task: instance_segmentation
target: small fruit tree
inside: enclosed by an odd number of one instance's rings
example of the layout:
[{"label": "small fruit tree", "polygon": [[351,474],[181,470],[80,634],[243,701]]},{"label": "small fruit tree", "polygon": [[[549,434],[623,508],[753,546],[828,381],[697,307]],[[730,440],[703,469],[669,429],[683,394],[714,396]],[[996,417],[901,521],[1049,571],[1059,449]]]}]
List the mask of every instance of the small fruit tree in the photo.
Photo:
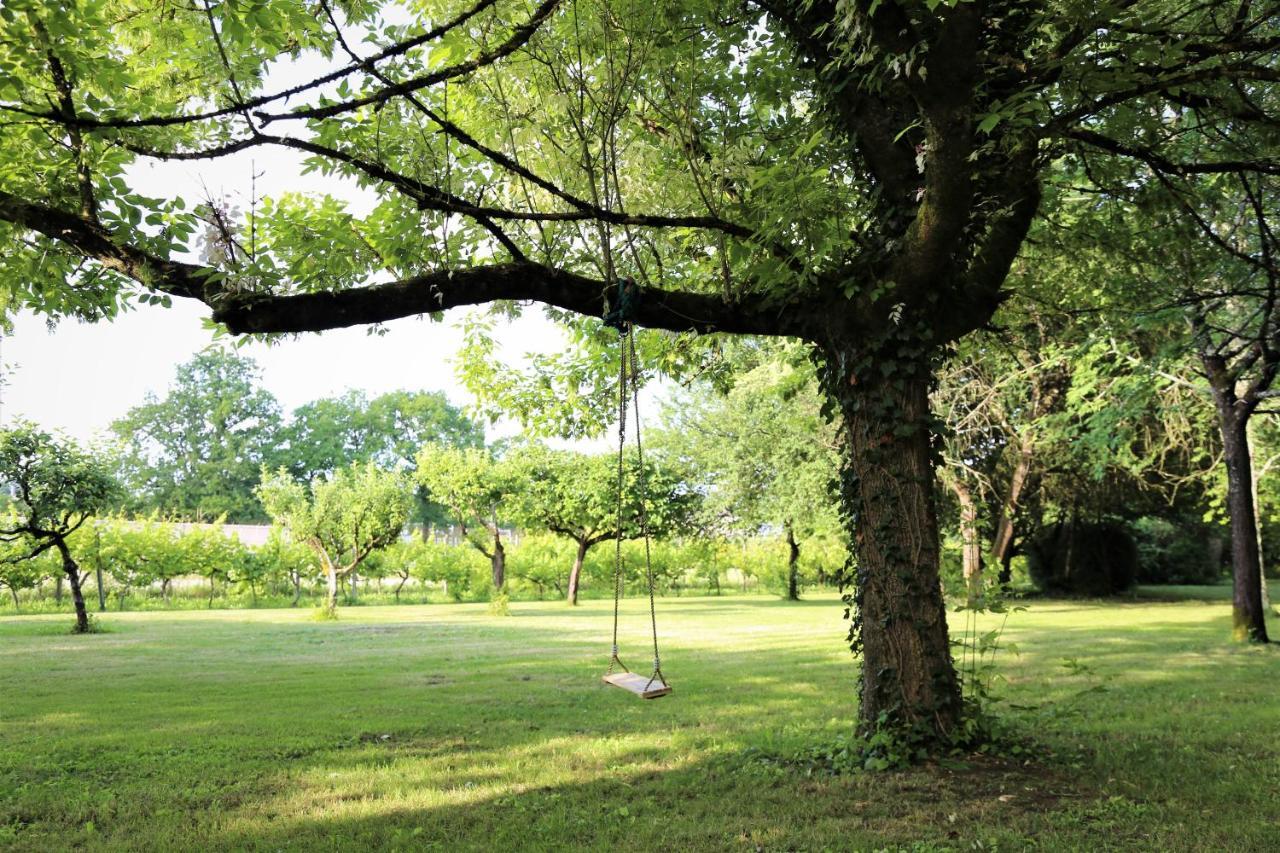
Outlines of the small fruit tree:
[{"label": "small fruit tree", "polygon": [[396,541],[408,520],[412,501],[411,483],[403,473],[383,470],[371,462],[338,469],[331,477],[314,479],[308,487],[291,478],[284,470],[264,474],[258,495],[269,515],[297,541],[307,544],[319,557],[327,582],[324,610],[329,616],[336,615],[338,581],[351,575],[370,554]]},{"label": "small fruit tree", "polygon": [[7,559],[18,562],[33,559],[51,550],[56,551],[70,586],[76,613],[76,633],[87,633],[91,628],[81,589],[82,575],[67,539],[92,516],[105,510],[120,496],[119,487],[107,468],[68,439],[45,432],[31,424],[21,423],[0,432],[0,477],[11,495],[10,515],[0,523],[0,540],[14,545]]}]

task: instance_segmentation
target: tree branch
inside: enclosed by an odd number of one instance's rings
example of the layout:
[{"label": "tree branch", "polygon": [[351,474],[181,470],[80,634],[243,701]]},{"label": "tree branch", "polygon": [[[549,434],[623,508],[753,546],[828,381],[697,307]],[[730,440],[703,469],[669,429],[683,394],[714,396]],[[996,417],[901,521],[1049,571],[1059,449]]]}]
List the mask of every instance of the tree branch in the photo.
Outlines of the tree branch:
[{"label": "tree branch", "polygon": [[26,201],[0,189],[0,219],[42,234],[67,245],[111,271],[124,275],[148,287],[174,295],[198,299],[207,303],[219,293],[211,281],[214,271],[208,268],[155,256],[135,247],[116,243],[109,232],[98,224],[54,208]]},{"label": "tree branch", "polygon": [[1280,175],[1280,161],[1225,161],[1198,163],[1180,163],[1170,160],[1148,148],[1141,148],[1107,137],[1102,134],[1080,127],[1074,127],[1065,131],[1064,135],[1112,154],[1138,160],[1161,172],[1179,175],[1229,173],[1245,171],[1276,175]]},{"label": "tree branch", "polygon": [[510,38],[492,50],[482,53],[467,61],[389,86],[367,95],[320,107],[304,107],[285,113],[270,113],[258,112],[254,114],[265,124],[279,120],[316,119],[325,118],[349,112],[364,106],[384,103],[395,97],[407,94],[435,84],[466,75],[492,64],[513,53],[525,44],[559,5],[562,0],[544,0],[528,21],[514,30]]},{"label": "tree branch", "polygon": [[[113,128],[118,129],[174,126],[195,123],[237,114],[246,109],[258,108],[324,86],[367,68],[372,64],[407,53],[411,49],[436,39],[461,26],[474,17],[495,4],[498,0],[480,0],[474,6],[449,21],[422,34],[387,47],[360,63],[353,63],[307,82],[275,93],[244,100],[243,104],[194,114],[166,116],[150,116],[132,119],[113,119],[103,120],[78,115],[72,120],[75,125],[84,128]],[[0,104],[2,110],[62,123],[64,119],[60,114],[40,111],[17,106]]]},{"label": "tree branch", "polygon": [[[517,262],[438,271],[394,282],[346,290],[271,296],[238,296],[214,307],[214,319],[225,324],[233,333],[297,333],[376,323],[462,306],[501,301],[533,301],[592,317],[602,317],[607,310],[606,297],[610,290],[608,282],[537,264]],[[815,308],[803,313],[729,303],[718,295],[654,289],[644,290],[633,317],[636,325],[667,330],[814,337],[826,308]]]}]

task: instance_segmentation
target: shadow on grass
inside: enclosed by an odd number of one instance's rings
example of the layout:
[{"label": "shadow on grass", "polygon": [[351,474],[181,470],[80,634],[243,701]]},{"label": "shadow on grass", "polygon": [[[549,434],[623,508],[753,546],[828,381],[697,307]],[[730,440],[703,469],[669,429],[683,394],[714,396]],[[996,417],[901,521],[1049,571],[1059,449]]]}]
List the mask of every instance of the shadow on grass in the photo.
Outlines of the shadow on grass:
[{"label": "shadow on grass", "polygon": [[[1257,656],[1231,654],[1218,620],[1069,625],[1012,623],[1027,658],[1009,660],[1010,698],[1042,702],[1047,710],[1013,717],[1060,754],[1081,750],[1077,768],[1054,759],[1026,768],[993,763],[968,772],[933,769],[833,779],[758,760],[760,754],[783,756],[846,731],[853,716],[855,669],[834,633],[829,655],[795,639],[775,620],[771,635],[754,634],[752,614],[797,606],[780,600],[666,601],[661,606],[683,615],[665,649],[674,695],[648,703],[598,683],[607,658],[608,601],[578,608],[528,608],[508,620],[488,620],[475,611],[382,621],[273,621],[252,623],[226,618],[204,622],[197,633],[181,620],[150,619],[131,626],[147,640],[146,655],[95,662],[96,725],[50,717],[29,701],[25,717],[5,714],[12,763],[0,763],[0,815],[17,829],[18,849],[59,849],[75,846],[165,850],[199,843],[222,849],[564,849],[866,848],[917,841],[968,849],[976,842],[1018,848],[1034,837],[1045,848],[1123,846],[1186,849],[1185,838],[1162,838],[1162,827],[1192,827],[1202,847],[1231,846],[1201,810],[1235,800],[1265,816],[1265,783],[1241,797],[1228,770],[1239,740],[1266,727],[1272,707],[1259,699],[1260,678],[1280,669],[1257,670]],[[1101,694],[1075,695],[1090,679],[1067,676],[1056,661],[1071,653],[1120,673]],[[645,662],[645,613],[630,612],[626,640],[636,664]],[[1178,711],[1203,715],[1225,729],[1188,744],[1189,719]],[[703,613],[714,637],[704,637],[689,624]],[[1229,689],[1251,697],[1248,704],[1215,698]],[[1274,744],[1248,760],[1274,763]],[[831,599],[799,606],[839,608]]]}]

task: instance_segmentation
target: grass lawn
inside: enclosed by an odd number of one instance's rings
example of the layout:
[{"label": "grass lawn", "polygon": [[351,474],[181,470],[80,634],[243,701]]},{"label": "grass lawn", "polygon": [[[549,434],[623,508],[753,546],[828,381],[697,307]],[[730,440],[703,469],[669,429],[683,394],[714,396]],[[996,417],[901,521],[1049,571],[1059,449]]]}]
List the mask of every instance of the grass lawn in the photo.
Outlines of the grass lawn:
[{"label": "grass lawn", "polygon": [[[1229,643],[1229,613],[1222,602],[1138,600],[1120,603],[1042,601],[1011,617],[1005,636],[1021,649],[1002,660],[1000,694],[1020,707],[1005,714],[1039,746],[1034,763],[980,758],[955,767],[833,777],[772,760],[847,730],[856,672],[843,643],[841,608],[831,595],[794,605],[762,597],[660,599],[659,618],[674,695],[648,703],[598,683],[608,649],[610,603],[514,603],[511,618],[490,617],[482,604],[353,608],[334,624],[311,621],[307,612],[279,610],[106,614],[106,634],[71,637],[69,616],[0,618],[0,848],[39,851],[71,849],[555,849],[569,847],[644,849],[976,849],[1280,850],[1280,647],[1246,648]],[[643,669],[645,602],[627,602],[624,659]]]}]

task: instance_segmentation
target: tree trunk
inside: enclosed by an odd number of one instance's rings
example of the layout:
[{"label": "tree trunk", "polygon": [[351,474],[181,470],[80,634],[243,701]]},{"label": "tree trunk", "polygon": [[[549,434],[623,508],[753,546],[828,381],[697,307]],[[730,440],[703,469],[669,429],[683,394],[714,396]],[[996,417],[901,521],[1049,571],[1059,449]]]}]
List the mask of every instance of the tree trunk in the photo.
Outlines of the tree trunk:
[{"label": "tree trunk", "polygon": [[214,599],[216,591],[216,578],[212,573],[209,577],[210,586],[210,590],[207,605],[207,609],[212,609]]},{"label": "tree trunk", "polygon": [[1263,472],[1258,470],[1255,455],[1255,444],[1250,420],[1250,426],[1245,433],[1248,439],[1249,462],[1251,474],[1250,483],[1251,483],[1250,498],[1254,513],[1257,543],[1260,585],[1260,593],[1261,605],[1264,615],[1271,612],[1272,606],[1266,575],[1266,566],[1265,551],[1263,545],[1263,526],[1259,498],[1259,481]]},{"label": "tree trunk", "polygon": [[336,616],[338,592],[338,579],[335,567],[330,561],[326,560],[325,567],[327,587],[325,605],[325,611],[328,616]]},{"label": "tree trunk", "polygon": [[800,554],[800,547],[795,538],[792,522],[789,520],[784,523],[784,527],[788,549],[787,580],[787,598],[792,601],[800,600],[798,576],[798,562]]},{"label": "tree trunk", "polygon": [[1000,566],[998,581],[1003,587],[1011,583],[1011,570],[1012,548],[1015,530],[1015,520],[1022,495],[1027,483],[1033,459],[1033,448],[1029,440],[1023,436],[1019,445],[1017,458],[1010,478],[1009,489],[1001,506],[994,532],[992,552],[992,562]]},{"label": "tree trunk", "polygon": [[353,604],[357,602],[358,598],[358,590],[359,576],[353,572],[350,576],[349,582],[348,597],[349,602]]},{"label": "tree trunk", "polygon": [[495,594],[499,594],[505,589],[505,549],[501,540],[500,532],[495,528],[493,533],[494,541],[494,546],[491,557],[493,586]]},{"label": "tree trunk", "polygon": [[569,577],[567,598],[569,605],[576,605],[578,601],[578,596],[581,572],[589,546],[587,540],[580,540],[577,544],[577,549]]},{"label": "tree trunk", "polygon": [[950,650],[945,605],[940,587],[938,526],[935,501],[935,447],[929,403],[934,347],[908,339],[904,337],[871,351],[840,347],[826,353],[825,385],[840,407],[849,437],[841,481],[841,497],[855,552],[856,575],[842,577],[845,596],[853,614],[852,648],[862,656],[859,722],[864,733],[885,726],[924,741],[945,742],[961,720],[962,709],[959,685]]},{"label": "tree trunk", "polygon": [[982,561],[981,542],[978,527],[978,505],[968,484],[958,477],[952,479],[951,485],[960,507],[960,529],[962,541],[962,562],[967,602],[971,605],[978,601],[982,594]]},{"label": "tree trunk", "polygon": [[1227,471],[1227,504],[1231,530],[1231,550],[1233,585],[1233,635],[1236,640],[1260,643],[1268,641],[1261,595],[1261,576],[1258,547],[1258,536],[1252,496],[1252,473],[1247,428],[1248,412],[1241,411],[1221,394],[1215,392]]},{"label": "tree trunk", "polygon": [[20,603],[18,593],[15,587],[9,586],[8,588],[11,595],[16,612],[20,610]]},{"label": "tree trunk", "polygon": [[301,575],[299,571],[298,573],[293,573],[291,578],[294,589],[294,595],[291,603],[291,607],[297,607],[300,601],[301,593]]},{"label": "tree trunk", "polygon": [[167,606],[171,604],[170,595],[170,591],[171,579],[167,578],[162,580],[162,597],[166,605]]},{"label": "tree trunk", "polygon": [[64,540],[60,538],[54,543],[61,557],[63,570],[70,586],[76,615],[76,633],[88,633],[91,629],[81,587],[81,577],[78,566],[74,560]]},{"label": "tree trunk", "polygon": [[55,603],[57,606],[61,606],[63,595],[63,578],[59,575],[55,580]]},{"label": "tree trunk", "polygon": [[407,582],[409,575],[407,572],[400,575],[400,581],[394,592],[394,599],[397,604],[400,602],[400,597],[402,589]]}]

